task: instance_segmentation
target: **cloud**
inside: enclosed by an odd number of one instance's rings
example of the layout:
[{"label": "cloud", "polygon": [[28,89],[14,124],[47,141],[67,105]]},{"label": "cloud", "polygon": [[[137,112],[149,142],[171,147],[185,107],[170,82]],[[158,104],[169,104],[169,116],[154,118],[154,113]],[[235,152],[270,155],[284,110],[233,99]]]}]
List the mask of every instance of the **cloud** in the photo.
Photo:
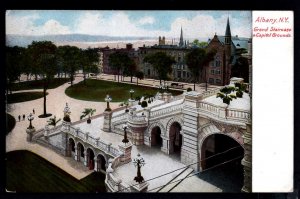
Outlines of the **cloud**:
[{"label": "cloud", "polygon": [[34,14],[26,16],[18,16],[10,15],[10,12],[6,12],[6,34],[10,34],[29,35],[39,35],[60,34],[67,34],[71,33],[71,32],[68,26],[64,26],[59,23],[61,22],[51,19],[47,21],[42,25],[37,27],[34,23],[36,20],[41,18],[38,14]]},{"label": "cloud", "polygon": [[149,24],[153,24],[155,22],[155,18],[150,16],[145,17],[141,18],[138,22],[138,24],[142,25]]}]

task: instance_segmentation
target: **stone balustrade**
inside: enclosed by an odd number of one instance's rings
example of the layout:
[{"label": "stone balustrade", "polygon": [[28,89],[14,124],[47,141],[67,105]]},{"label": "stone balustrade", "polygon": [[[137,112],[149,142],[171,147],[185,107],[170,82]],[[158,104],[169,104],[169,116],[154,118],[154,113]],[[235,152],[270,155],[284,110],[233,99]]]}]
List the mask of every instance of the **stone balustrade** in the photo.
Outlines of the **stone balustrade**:
[{"label": "stone balustrade", "polygon": [[177,104],[173,106],[169,106],[158,110],[152,111],[150,113],[150,117],[151,119],[156,117],[163,116],[167,114],[173,113],[178,111],[182,111],[181,110],[183,107],[183,103],[181,104]]}]

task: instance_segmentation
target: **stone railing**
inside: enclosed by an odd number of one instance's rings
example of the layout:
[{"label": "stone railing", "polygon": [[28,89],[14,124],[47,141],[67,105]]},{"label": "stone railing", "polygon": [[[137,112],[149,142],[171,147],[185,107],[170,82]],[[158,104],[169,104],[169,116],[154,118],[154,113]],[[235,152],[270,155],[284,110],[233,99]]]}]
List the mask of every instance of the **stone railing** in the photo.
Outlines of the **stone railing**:
[{"label": "stone railing", "polygon": [[115,116],[113,114],[111,121],[113,123],[117,122],[118,121],[127,120],[128,114],[127,112],[123,112],[125,113],[121,113]]},{"label": "stone railing", "polygon": [[98,138],[94,138],[90,136],[88,132],[86,132],[86,133],[82,131],[78,128],[71,127],[69,132],[68,130],[68,134],[69,133],[75,137],[80,139],[84,142],[89,144],[98,149],[99,149],[104,152],[113,156],[113,157],[117,157],[120,153],[118,149],[111,146],[111,144],[108,144]]},{"label": "stone railing", "polygon": [[150,112],[150,118],[153,119],[153,118],[162,116],[176,112],[180,112],[181,111],[183,107],[183,103],[179,104],[178,104],[171,106],[170,106],[160,109],[153,111]]},{"label": "stone railing", "polygon": [[221,89],[224,87],[218,87],[220,88],[216,88],[205,91],[202,93],[203,99],[217,94],[220,90]]},{"label": "stone railing", "polygon": [[250,111],[245,110],[235,109],[229,108],[229,109],[224,106],[219,106],[206,102],[200,102],[199,105],[198,111],[203,114],[205,114],[208,116],[210,116],[218,118],[223,118],[229,120],[235,121],[239,121],[248,122],[251,116],[250,115]]},{"label": "stone railing", "polygon": [[106,183],[108,186],[110,190],[110,191],[115,192],[131,192],[131,190],[127,184],[122,182],[122,180],[116,177],[111,173],[107,173],[106,176],[106,180],[105,178]]},{"label": "stone railing", "polygon": [[146,116],[144,115],[129,115],[128,117],[128,121],[129,120],[136,123],[143,123],[147,120],[145,120]]}]

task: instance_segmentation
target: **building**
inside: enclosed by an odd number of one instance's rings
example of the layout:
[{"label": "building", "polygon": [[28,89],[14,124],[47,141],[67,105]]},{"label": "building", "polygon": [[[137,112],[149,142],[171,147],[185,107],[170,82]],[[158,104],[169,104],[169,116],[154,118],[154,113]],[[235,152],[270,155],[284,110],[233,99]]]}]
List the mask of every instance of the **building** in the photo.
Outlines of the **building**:
[{"label": "building", "polygon": [[206,74],[202,74],[201,79],[204,82],[208,82],[209,84],[220,85],[228,85],[231,77],[231,67],[242,54],[244,54],[244,50],[248,51],[245,55],[250,60],[252,59],[250,54],[252,47],[252,43],[250,38],[237,37],[238,35],[232,37],[230,27],[229,18],[228,18],[226,27],[225,36],[218,36],[216,33],[214,36],[209,42],[207,49],[208,51],[213,49],[217,50],[214,60],[210,62],[208,66],[206,66]]},{"label": "building", "polygon": [[172,65],[172,72],[169,77],[171,80],[175,81],[190,82],[192,81],[192,77],[184,59],[185,55],[189,52],[191,48],[189,46],[186,41],[184,43],[183,36],[183,32],[181,27],[181,30],[180,39],[178,45],[174,45],[173,39],[171,44],[166,44],[164,35],[163,37],[159,36],[159,40],[158,45],[151,46],[147,46],[139,47],[138,53],[139,59],[139,66],[140,70],[144,73],[144,76],[148,78],[152,78],[156,79],[158,76],[157,72],[154,70],[151,64],[143,62],[145,56],[152,53],[161,52],[165,52],[166,54],[171,56],[175,58],[176,63]]},{"label": "building", "polygon": [[109,58],[110,54],[112,54],[116,52],[122,52],[127,53],[129,57],[133,59],[137,66],[138,64],[138,52],[134,49],[132,44],[131,43],[127,43],[129,44],[126,44],[126,48],[119,48],[121,49],[114,48],[112,49],[108,47],[109,46],[103,48],[99,48],[99,67],[101,72],[107,74],[117,74],[117,71],[110,66],[109,62]]}]

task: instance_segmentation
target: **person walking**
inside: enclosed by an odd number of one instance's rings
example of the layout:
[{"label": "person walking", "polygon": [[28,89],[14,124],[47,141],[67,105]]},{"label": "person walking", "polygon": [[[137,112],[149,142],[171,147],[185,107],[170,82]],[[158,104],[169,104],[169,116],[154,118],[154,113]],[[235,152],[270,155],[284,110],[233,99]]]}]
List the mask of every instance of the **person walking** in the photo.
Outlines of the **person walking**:
[{"label": "person walking", "polygon": [[33,108],[33,114],[35,114],[35,110]]},{"label": "person walking", "polygon": [[20,123],[21,116],[19,114],[18,118]]},{"label": "person walking", "polygon": [[23,120],[25,120],[25,114],[23,114]]}]

